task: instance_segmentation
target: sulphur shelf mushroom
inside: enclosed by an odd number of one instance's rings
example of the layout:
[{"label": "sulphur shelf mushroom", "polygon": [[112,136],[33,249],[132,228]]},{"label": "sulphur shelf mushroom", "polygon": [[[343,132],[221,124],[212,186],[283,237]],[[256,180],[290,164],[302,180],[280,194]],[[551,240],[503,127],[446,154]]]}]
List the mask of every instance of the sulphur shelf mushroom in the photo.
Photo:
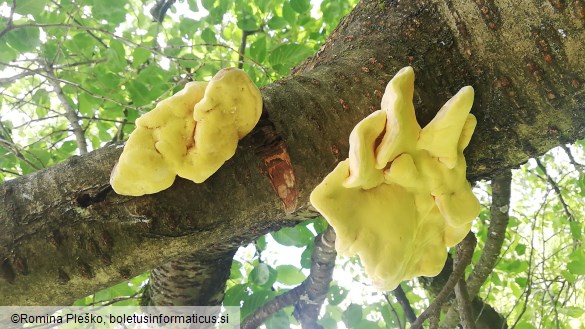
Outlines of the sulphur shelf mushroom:
[{"label": "sulphur shelf mushroom", "polygon": [[472,220],[479,214],[479,203],[466,179],[466,163],[462,152],[470,140],[477,121],[470,112],[474,96],[472,87],[464,87],[443,106],[432,121],[422,129],[416,120],[413,103],[414,83],[414,71],[410,66],[399,71],[388,84],[382,99],[381,110],[376,111],[357,124],[350,136],[349,159],[343,161],[311,192],[310,201],[337,232],[336,249],[340,254],[349,256],[357,254],[374,285],[381,290],[393,290],[402,281],[418,276],[435,276],[440,272],[445,262],[448,248],[460,242],[470,230]]},{"label": "sulphur shelf mushroom", "polygon": [[136,120],[136,128],[130,136],[118,161],[111,174],[110,183],[118,194],[137,196],[159,192],[171,186],[177,175],[197,183],[202,182],[216,172],[223,163],[234,155],[238,141],[250,132],[258,122],[262,109],[262,100],[260,92],[243,70],[232,68],[220,70],[209,82],[190,82],[180,92],[158,103],[156,107]]}]

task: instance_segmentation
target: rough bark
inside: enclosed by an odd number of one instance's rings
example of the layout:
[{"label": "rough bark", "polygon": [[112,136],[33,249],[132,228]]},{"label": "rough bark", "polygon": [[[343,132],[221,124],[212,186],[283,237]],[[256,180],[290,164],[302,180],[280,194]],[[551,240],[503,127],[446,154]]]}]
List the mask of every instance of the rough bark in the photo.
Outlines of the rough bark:
[{"label": "rough bark", "polygon": [[466,153],[469,177],[473,180],[485,177],[503,168],[513,167],[561,143],[573,141],[585,135],[585,20],[582,0],[556,8],[550,2],[514,1],[390,1],[369,0],[361,2],[341,23],[318,53],[296,69],[292,76],[263,88],[264,110],[288,148],[295,174],[298,203],[297,213],[287,215],[261,166],[250,137],[243,142],[235,157],[205,183],[197,185],[179,178],[171,189],[152,195],[134,198],[115,195],[109,188],[108,175],[121,151],[116,147],[107,147],[28,176],[3,183],[0,187],[0,304],[63,304],[180,256],[226,243],[238,243],[315,214],[307,210],[309,192],[338,162],[347,156],[349,133],[355,124],[378,107],[386,83],[397,70],[411,64],[417,73],[415,104],[421,125],[428,123],[441,105],[462,86],[470,84],[476,88],[476,99],[472,112],[478,117],[478,127]]},{"label": "rough bark", "polygon": [[149,282],[145,288],[142,298],[141,305],[162,306],[183,306],[220,305],[223,299],[226,282],[229,277],[232,260],[236,250],[232,248],[228,250],[217,250],[210,252],[198,252],[188,256],[173,260],[152,270]]}]

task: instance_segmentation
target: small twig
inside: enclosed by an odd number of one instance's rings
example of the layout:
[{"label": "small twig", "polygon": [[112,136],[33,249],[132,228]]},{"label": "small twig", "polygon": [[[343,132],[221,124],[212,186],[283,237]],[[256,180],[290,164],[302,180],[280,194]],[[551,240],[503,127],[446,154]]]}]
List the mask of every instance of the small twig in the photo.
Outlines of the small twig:
[{"label": "small twig", "polygon": [[16,8],[16,0],[12,0],[12,4],[10,9],[10,13],[5,28],[1,31],[0,32],[0,38],[1,38],[12,29],[13,25],[13,21],[14,15]]},{"label": "small twig", "polygon": [[5,169],[0,168],[0,172],[1,172],[17,176],[20,176],[23,175],[17,172]]},{"label": "small twig", "polygon": [[[11,83],[17,80],[33,75],[42,73],[45,70],[42,68],[32,69],[9,63],[4,62],[0,62],[0,65],[22,70],[25,71],[12,76],[5,78],[0,78],[0,85],[5,85],[3,84]],[[56,65],[52,68],[56,70],[69,67],[73,67],[85,65],[101,63],[107,61],[104,59],[99,59],[97,60],[85,61],[67,64]]]},{"label": "small twig", "polygon": [[[94,33],[88,30],[87,33],[92,37],[104,47],[107,49],[109,48],[104,42],[101,38],[97,37]],[[66,11],[67,16],[80,26],[84,26],[81,22],[74,17],[71,13],[67,12]],[[62,5],[55,1],[56,0],[52,0],[50,1],[63,11],[65,12],[65,10]]]},{"label": "small twig", "polygon": [[538,167],[542,170],[546,177],[546,181],[551,185],[557,196],[569,221],[574,221],[574,217],[565,201],[560,188],[559,187],[557,183],[549,174],[546,167],[540,160],[539,158],[535,158]]},{"label": "small twig", "polygon": [[403,328],[400,317],[399,316],[390,299],[387,293],[382,294],[385,298],[398,324],[398,328]]},{"label": "small twig", "polygon": [[579,173],[583,173],[583,169],[585,168],[585,165],[577,162],[574,157],[570,149],[567,145],[563,144],[561,144],[561,147],[565,152],[569,158],[570,161],[573,165],[578,172],[579,170]]},{"label": "small twig", "polygon": [[408,321],[412,324],[416,319],[416,315],[404,291],[400,285],[397,288],[392,291],[393,294],[401,306]]},{"label": "small twig", "polygon": [[476,240],[475,235],[471,232],[469,232],[463,241],[457,245],[457,250],[459,262],[458,262],[442,289],[428,308],[420,315],[412,325],[410,329],[415,329],[422,328],[424,321],[430,317],[435,312],[440,309],[443,304],[448,300],[452,293],[455,286],[464,273],[465,269],[470,262],[475,248]]},{"label": "small twig", "polygon": [[245,53],[245,51],[247,43],[247,37],[256,33],[262,31],[262,29],[257,29],[259,30],[249,31],[245,31],[245,29],[242,33],[242,37],[240,45],[238,52],[239,56],[238,61],[238,68],[241,69],[243,68]]},{"label": "small twig", "polygon": [[78,147],[80,155],[87,154],[88,152],[88,148],[83,129],[79,123],[79,118],[76,110],[70,105],[51,68],[49,66],[46,71],[49,79],[49,83],[52,85],[57,96],[65,110],[64,116],[69,122],[72,128]]}]

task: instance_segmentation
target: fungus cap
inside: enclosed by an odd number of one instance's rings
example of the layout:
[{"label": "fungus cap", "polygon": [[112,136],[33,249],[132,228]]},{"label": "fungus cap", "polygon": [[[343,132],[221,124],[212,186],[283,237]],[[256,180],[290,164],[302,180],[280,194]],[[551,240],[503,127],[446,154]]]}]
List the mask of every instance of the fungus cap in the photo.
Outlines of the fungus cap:
[{"label": "fungus cap", "polygon": [[239,140],[251,131],[258,121],[262,110],[261,94],[257,88],[242,70],[230,68],[219,71],[210,82],[190,82],[178,93],[158,103],[156,107],[136,120],[136,128],[130,136],[118,161],[111,174],[110,183],[118,194],[137,196],[158,192],[171,186],[177,174],[182,177],[200,183],[216,172],[223,163],[234,155]]},{"label": "fungus cap", "polygon": [[409,66],[399,71],[389,83],[381,104],[382,109],[371,114],[356,125],[350,136],[349,159],[341,162],[311,193],[310,201],[337,232],[336,249],[342,255],[358,255],[374,285],[380,289],[392,290],[402,281],[418,276],[435,276],[441,271],[447,256],[447,248],[460,242],[470,229],[472,220],[479,214],[479,203],[465,177],[466,163],[462,151],[468,144],[476,124],[475,117],[469,113],[473,99],[473,88],[465,87],[442,107],[435,118],[422,131],[416,119],[412,100],[414,89],[414,71]]}]

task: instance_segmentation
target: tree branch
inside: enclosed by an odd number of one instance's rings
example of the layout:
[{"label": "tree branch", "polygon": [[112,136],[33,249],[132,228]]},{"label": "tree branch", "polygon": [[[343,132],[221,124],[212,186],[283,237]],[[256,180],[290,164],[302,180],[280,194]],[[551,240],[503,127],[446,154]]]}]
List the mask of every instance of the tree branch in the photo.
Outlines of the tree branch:
[{"label": "tree branch", "polygon": [[[469,297],[472,300],[478,294],[481,287],[492,272],[495,266],[505,239],[505,234],[509,218],[512,174],[510,170],[506,170],[494,176],[491,183],[492,191],[492,201],[490,209],[490,221],[487,234],[487,239],[482,249],[482,253],[478,261],[474,266],[472,271],[466,283]],[[450,308],[443,322],[444,327],[449,328],[455,326],[459,318],[456,302]]]},{"label": "tree branch", "polygon": [[335,232],[329,225],[323,234],[318,235],[315,239],[315,246],[311,260],[311,268],[309,276],[298,286],[276,297],[259,308],[242,322],[241,329],[251,329],[256,328],[264,322],[270,316],[285,307],[295,304],[295,310],[293,314],[304,328],[321,328],[316,322],[320,309],[328,291],[331,280],[337,254],[334,247],[335,241]]},{"label": "tree branch", "polygon": [[152,270],[149,281],[145,288],[142,296],[141,305],[149,306],[177,306],[220,305],[224,295],[226,282],[229,277],[232,259],[240,244],[234,243],[223,246],[217,246],[209,250],[199,251],[185,257],[175,259]]},{"label": "tree branch", "polygon": [[[464,277],[461,277],[455,287],[455,293],[462,325],[464,329],[476,329],[475,322],[470,297],[468,293],[467,286]],[[457,262],[455,260],[455,265]]]},{"label": "tree branch", "polygon": [[463,241],[457,245],[456,255],[456,261],[454,262],[453,271],[446,283],[428,308],[418,317],[414,323],[412,323],[411,329],[415,329],[422,328],[424,321],[430,317],[433,313],[438,311],[441,307],[449,298],[452,293],[455,286],[463,275],[466,267],[470,264],[476,242],[475,235],[471,232],[469,232]]},{"label": "tree branch", "polygon": [[404,291],[400,285],[397,288],[392,291],[398,302],[401,306],[408,321],[412,324],[416,319],[417,318],[415,313]]},{"label": "tree branch", "polygon": [[150,14],[152,15],[154,23],[155,22],[162,23],[168,10],[176,1],[177,0],[157,0],[154,7],[150,10]]}]

